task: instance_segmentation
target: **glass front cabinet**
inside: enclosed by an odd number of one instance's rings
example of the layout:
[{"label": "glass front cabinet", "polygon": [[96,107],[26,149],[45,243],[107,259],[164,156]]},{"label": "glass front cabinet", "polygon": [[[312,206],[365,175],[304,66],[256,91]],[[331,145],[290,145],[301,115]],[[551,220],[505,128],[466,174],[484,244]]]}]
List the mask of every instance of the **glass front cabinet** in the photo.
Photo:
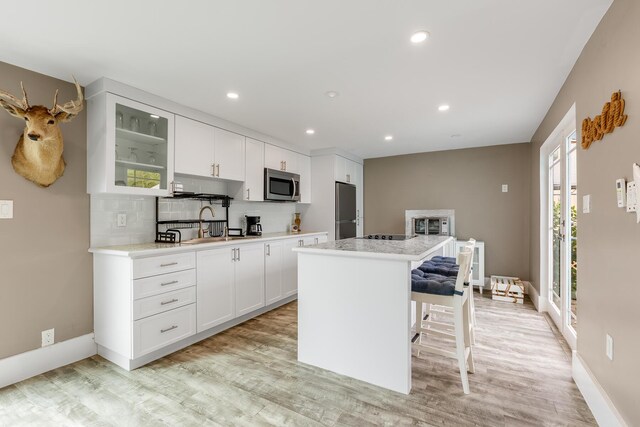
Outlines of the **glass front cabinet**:
[{"label": "glass front cabinet", "polygon": [[109,93],[101,93],[87,100],[89,113],[88,128],[88,193],[109,193],[156,196],[167,196],[173,179],[174,121],[174,114]]}]

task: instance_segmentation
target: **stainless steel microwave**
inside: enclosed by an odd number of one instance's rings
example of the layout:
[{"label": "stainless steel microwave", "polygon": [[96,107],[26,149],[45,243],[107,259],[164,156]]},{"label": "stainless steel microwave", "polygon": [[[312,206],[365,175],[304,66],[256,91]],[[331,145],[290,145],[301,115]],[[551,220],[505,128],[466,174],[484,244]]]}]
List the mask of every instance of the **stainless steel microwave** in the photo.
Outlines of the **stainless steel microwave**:
[{"label": "stainless steel microwave", "polygon": [[264,200],[281,201],[300,201],[300,176],[297,174],[273,169],[265,168],[264,175]]},{"label": "stainless steel microwave", "polygon": [[439,235],[443,235],[448,236],[450,232],[449,231],[449,217],[413,217],[413,234]]}]

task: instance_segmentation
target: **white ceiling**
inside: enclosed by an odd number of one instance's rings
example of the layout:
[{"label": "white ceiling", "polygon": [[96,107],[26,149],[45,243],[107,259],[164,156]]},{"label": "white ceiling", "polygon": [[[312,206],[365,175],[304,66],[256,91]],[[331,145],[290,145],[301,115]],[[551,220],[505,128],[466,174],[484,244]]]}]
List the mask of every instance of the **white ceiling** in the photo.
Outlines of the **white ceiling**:
[{"label": "white ceiling", "polygon": [[[3,6],[3,23],[0,27],[0,60],[67,80],[74,73],[84,86],[103,75],[267,134],[288,143],[313,149],[337,146],[365,158],[428,151],[529,141],[567,76],[584,45],[613,0],[348,0],[253,0],[221,1],[111,0],[98,3],[84,0],[18,1]],[[419,46],[409,43],[410,34],[422,28],[431,32],[431,39]],[[234,102],[224,96],[232,89],[241,96]],[[333,101],[323,94],[332,89],[341,94]],[[450,103],[451,110],[441,114],[436,107]],[[307,127],[317,130],[314,136],[305,135]],[[383,141],[386,133],[395,136],[392,142]]]}]

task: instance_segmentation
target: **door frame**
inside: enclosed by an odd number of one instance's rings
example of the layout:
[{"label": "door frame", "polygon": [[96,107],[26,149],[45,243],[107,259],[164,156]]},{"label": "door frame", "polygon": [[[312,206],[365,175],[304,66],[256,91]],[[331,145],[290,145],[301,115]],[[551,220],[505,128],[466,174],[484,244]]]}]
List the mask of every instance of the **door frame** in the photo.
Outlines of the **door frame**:
[{"label": "door frame", "polygon": [[572,350],[576,348],[577,337],[568,331],[561,311],[562,307],[558,310],[553,304],[549,303],[550,287],[550,280],[549,257],[551,249],[549,235],[549,170],[548,159],[550,155],[558,145],[558,139],[560,139],[560,145],[564,144],[566,138],[576,129],[576,108],[575,102],[540,148],[539,170],[540,182],[539,194],[540,200],[540,222],[539,226],[540,238],[539,256],[540,260],[540,268],[539,272],[540,282],[539,305],[538,310],[548,312]]}]

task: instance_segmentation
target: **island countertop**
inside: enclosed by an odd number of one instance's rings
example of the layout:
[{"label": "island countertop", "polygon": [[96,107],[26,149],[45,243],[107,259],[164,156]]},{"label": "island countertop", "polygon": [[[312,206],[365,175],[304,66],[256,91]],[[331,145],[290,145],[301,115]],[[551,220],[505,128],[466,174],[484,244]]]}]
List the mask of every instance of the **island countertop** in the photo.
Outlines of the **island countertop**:
[{"label": "island countertop", "polygon": [[297,247],[292,250],[303,253],[339,255],[348,257],[373,258],[413,261],[419,261],[425,258],[430,254],[448,244],[454,238],[449,236],[435,236],[417,236],[413,238],[405,240],[381,240],[357,238],[352,238],[328,242],[307,247]]}]

